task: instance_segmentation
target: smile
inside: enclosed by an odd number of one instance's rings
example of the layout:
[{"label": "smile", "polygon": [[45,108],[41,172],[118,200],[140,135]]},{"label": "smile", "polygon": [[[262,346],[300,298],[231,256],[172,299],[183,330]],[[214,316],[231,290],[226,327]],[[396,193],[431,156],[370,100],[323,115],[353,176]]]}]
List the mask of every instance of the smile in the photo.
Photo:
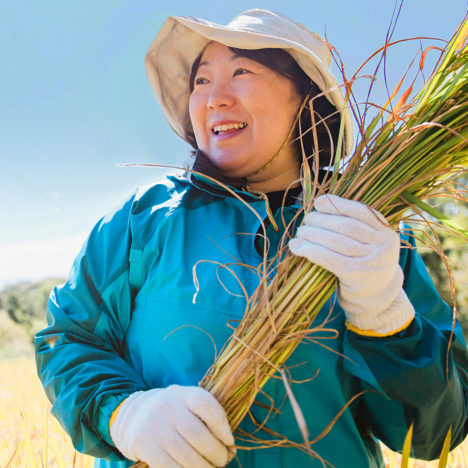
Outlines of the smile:
[{"label": "smile", "polygon": [[248,124],[243,122],[239,122],[237,123],[232,123],[217,125],[212,128],[212,132],[216,134],[218,136],[220,132],[228,131],[237,130],[245,128]]}]

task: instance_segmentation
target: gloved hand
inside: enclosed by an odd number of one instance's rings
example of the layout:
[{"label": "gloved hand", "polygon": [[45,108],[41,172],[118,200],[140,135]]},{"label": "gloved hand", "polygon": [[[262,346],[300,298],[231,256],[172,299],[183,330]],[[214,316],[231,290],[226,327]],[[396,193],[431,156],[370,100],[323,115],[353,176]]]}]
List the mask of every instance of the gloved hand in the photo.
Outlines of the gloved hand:
[{"label": "gloved hand", "polygon": [[314,202],[315,210],[305,216],[304,223],[298,230],[295,238],[290,241],[289,246],[293,254],[305,257],[310,261],[330,271],[338,277],[339,283],[337,296],[339,303],[344,310],[349,323],[366,334],[383,335],[391,334],[403,328],[414,316],[414,309],[402,288],[403,280],[403,273],[398,263],[400,244],[399,237],[380,213],[360,202],[344,199],[334,195],[321,195]]},{"label": "gloved hand", "polygon": [[146,462],[152,468],[211,468],[224,466],[235,456],[234,439],[224,410],[217,400],[207,391],[199,387],[172,385],[167,388],[136,392],[124,400],[110,429],[111,438],[121,453],[131,460]]}]

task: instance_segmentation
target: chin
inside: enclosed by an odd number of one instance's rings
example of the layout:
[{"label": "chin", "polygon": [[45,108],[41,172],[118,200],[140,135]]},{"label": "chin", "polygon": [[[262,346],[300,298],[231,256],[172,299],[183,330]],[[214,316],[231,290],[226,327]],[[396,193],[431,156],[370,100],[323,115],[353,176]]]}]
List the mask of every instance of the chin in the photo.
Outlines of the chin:
[{"label": "chin", "polygon": [[216,157],[209,157],[212,161],[220,170],[223,174],[229,177],[236,178],[243,177],[254,171],[248,167],[248,159],[243,157],[241,161],[237,156],[223,155],[219,155]]}]

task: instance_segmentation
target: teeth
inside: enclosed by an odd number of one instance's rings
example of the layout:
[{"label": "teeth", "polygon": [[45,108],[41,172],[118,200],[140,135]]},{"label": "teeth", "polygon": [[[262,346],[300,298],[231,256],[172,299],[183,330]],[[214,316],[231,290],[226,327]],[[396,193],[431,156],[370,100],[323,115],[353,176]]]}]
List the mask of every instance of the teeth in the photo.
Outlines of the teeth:
[{"label": "teeth", "polygon": [[213,127],[213,131],[216,135],[217,134],[221,131],[225,131],[235,129],[241,129],[246,127],[248,125],[245,123],[231,123],[229,124],[224,124]]}]

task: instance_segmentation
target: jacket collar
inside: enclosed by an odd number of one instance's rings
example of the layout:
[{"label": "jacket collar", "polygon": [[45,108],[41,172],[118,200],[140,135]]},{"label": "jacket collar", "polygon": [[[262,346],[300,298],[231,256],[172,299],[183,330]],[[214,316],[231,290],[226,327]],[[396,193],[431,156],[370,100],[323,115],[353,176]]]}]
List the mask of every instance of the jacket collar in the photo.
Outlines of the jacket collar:
[{"label": "jacket collar", "polygon": [[197,150],[194,157],[195,159],[190,175],[190,179],[193,185],[198,188],[209,192],[216,195],[221,195],[231,197],[233,196],[223,185],[228,187],[234,191],[246,201],[254,201],[260,198],[256,195],[241,189],[241,182],[237,179],[229,179],[223,175],[217,166],[201,151]]},{"label": "jacket collar", "polygon": [[[189,177],[191,182],[195,187],[208,192],[214,195],[230,197],[235,197],[230,191],[223,187],[223,185],[228,187],[244,200],[249,202],[261,200],[262,196],[242,189],[242,180],[238,179],[229,179],[224,176],[216,165],[201,151],[197,150],[194,156],[195,159]],[[300,204],[302,189],[300,186],[296,188],[289,189],[285,201],[284,198],[284,190],[266,193],[265,195],[268,199],[274,211],[285,202],[285,205]]]}]

